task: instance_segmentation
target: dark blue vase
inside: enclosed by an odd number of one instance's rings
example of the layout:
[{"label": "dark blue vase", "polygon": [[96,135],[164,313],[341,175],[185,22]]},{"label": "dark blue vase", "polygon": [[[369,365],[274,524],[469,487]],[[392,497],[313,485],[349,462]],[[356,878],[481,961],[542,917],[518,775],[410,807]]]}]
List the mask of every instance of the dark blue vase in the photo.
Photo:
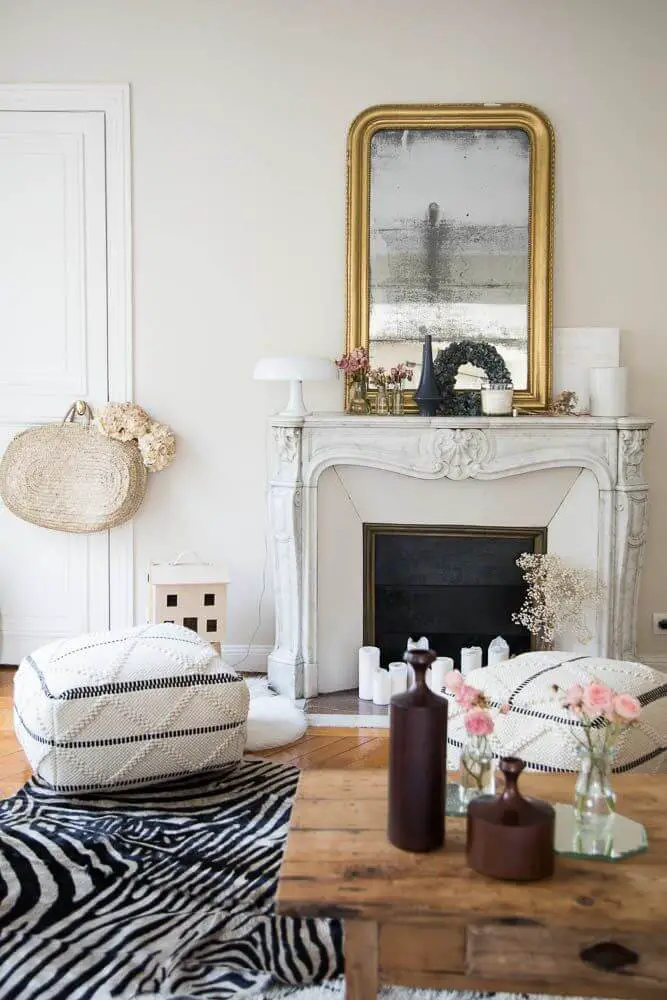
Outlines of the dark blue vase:
[{"label": "dark blue vase", "polygon": [[426,334],[424,338],[422,368],[420,381],[415,393],[415,400],[418,406],[420,415],[431,417],[436,415],[440,407],[442,401],[440,389],[436,380],[434,372],[432,344],[432,335]]}]

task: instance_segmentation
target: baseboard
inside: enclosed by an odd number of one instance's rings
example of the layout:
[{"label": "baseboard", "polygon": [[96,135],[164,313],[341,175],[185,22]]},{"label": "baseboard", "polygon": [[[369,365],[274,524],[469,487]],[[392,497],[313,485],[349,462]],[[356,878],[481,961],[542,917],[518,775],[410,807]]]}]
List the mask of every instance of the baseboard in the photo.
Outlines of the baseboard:
[{"label": "baseboard", "polygon": [[307,713],[308,727],[349,728],[374,728],[386,730],[389,728],[389,715],[352,715],[313,713]]},{"label": "baseboard", "polygon": [[642,655],[641,653],[637,655],[637,661],[651,667],[656,670],[667,673],[667,655],[652,654]]},{"label": "baseboard", "polygon": [[222,652],[223,659],[232,667],[242,667],[242,671],[253,673],[267,673],[267,657],[273,649],[273,645],[252,645],[224,644]]}]

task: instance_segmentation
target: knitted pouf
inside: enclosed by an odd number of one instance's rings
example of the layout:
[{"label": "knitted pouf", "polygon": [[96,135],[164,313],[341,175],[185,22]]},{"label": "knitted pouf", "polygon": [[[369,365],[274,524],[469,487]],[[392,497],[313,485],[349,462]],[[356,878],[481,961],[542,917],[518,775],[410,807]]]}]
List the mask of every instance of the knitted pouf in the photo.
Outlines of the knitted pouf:
[{"label": "knitted pouf", "polygon": [[50,787],[64,792],[117,788],[167,780],[190,773],[216,769],[239,760],[244,752],[249,695],[245,682],[217,656],[213,647],[186,628],[164,623],[124,631],[93,634],[49,644],[22,660],[14,681],[14,719],[16,734],[37,777]]},{"label": "knitted pouf", "polygon": [[[490,741],[495,756],[519,756],[530,769],[545,771],[579,771],[576,733],[579,725],[569,712],[561,706],[553,688],[565,689],[575,683],[583,684],[596,679],[618,692],[629,693],[637,698],[642,706],[642,714],[638,723],[627,728],[620,738],[613,767],[616,772],[635,770],[661,773],[667,769],[667,679],[664,674],[639,663],[584,656],[579,654],[550,651],[523,654],[507,661],[473,671],[466,676],[466,683],[484,692],[491,702],[495,725]],[[455,703],[452,692],[446,691],[449,703],[448,746],[448,768],[458,770],[461,745],[465,741],[464,712]],[[503,716],[495,710],[509,704],[509,712]]]}]

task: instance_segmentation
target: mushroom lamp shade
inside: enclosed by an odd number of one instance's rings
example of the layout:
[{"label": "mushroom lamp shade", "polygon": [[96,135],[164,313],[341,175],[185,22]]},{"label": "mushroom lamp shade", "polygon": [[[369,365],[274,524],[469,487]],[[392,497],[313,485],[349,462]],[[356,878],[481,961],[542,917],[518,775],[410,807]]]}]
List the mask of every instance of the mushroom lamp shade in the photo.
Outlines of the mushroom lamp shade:
[{"label": "mushroom lamp shade", "polygon": [[303,401],[302,385],[303,381],[327,381],[337,377],[338,371],[333,361],[329,358],[306,356],[283,356],[281,357],[265,357],[260,359],[255,366],[253,377],[258,380],[281,380],[290,382],[290,393],[287,407],[278,415],[286,417],[302,417],[308,413]]}]

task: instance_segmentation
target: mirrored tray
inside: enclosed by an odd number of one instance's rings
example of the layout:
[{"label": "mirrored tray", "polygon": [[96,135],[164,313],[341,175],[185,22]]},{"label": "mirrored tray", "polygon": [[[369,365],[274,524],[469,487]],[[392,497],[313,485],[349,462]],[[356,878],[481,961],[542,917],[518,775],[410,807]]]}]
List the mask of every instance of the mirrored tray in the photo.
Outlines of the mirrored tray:
[{"label": "mirrored tray", "polygon": [[608,819],[602,830],[590,831],[582,828],[577,822],[572,805],[558,803],[553,805],[556,812],[555,847],[556,853],[573,858],[594,858],[607,861],[619,861],[646,851],[648,847],[647,833],[643,825],[623,815],[615,814]]},{"label": "mirrored tray", "polygon": [[[554,848],[556,853],[569,858],[588,858],[616,862],[646,851],[648,847],[647,833],[643,825],[623,815],[615,814],[609,819],[601,830],[591,831],[583,828],[577,823],[572,805],[557,802],[554,806],[556,813],[555,841]],[[465,816],[468,808],[461,803],[460,788],[458,782],[446,782],[446,816]]]}]

